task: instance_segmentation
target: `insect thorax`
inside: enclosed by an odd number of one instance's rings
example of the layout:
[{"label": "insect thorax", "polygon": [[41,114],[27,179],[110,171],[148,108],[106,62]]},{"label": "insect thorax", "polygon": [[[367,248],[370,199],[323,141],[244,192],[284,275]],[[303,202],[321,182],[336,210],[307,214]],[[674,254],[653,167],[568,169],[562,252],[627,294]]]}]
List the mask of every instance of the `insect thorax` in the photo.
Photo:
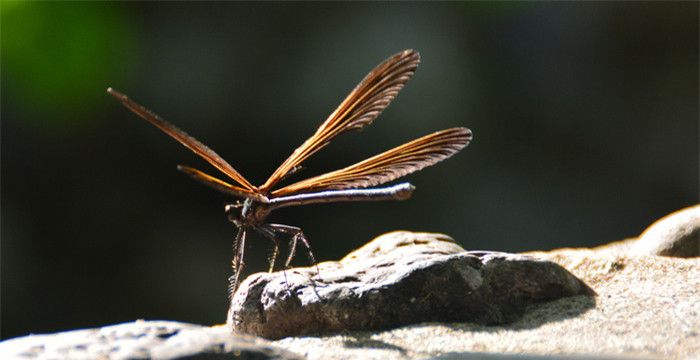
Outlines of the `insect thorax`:
[{"label": "insect thorax", "polygon": [[225,205],[225,212],[228,219],[230,221],[239,227],[244,226],[246,227],[251,226],[256,226],[262,224],[269,212],[264,205],[257,202],[251,199],[246,199],[242,201],[238,200],[236,202]]}]

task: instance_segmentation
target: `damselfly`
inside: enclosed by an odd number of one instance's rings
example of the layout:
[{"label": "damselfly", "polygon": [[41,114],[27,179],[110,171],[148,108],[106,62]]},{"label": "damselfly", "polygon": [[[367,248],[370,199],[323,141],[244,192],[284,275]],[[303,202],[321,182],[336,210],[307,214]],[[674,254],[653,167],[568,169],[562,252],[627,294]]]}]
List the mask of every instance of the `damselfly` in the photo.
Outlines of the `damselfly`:
[{"label": "damselfly", "polygon": [[347,167],[293,183],[280,188],[276,187],[281,181],[299,170],[301,163],[326,145],[337,136],[347,131],[360,129],[370,124],[390,103],[414,73],[420,61],[419,53],[412,50],[405,50],[387,59],[376,67],[359,83],[339,106],[320,126],[317,131],[291,154],[261,186],[254,186],[225,160],[208,147],[131,99],[111,88],[106,90],[129,109],[175,139],[201,157],[229,178],[232,184],[190,167],[179,165],[178,169],[198,181],[234,197],[235,201],[224,206],[227,218],[238,228],[234,246],[233,274],[230,285],[232,294],[238,286],[240,275],[244,267],[244,253],[247,234],[253,230],[272,240],[274,247],[270,260],[269,272],[274,269],[279,250],[279,237],[290,238],[289,251],[284,266],[289,267],[299,241],[307,248],[312,262],[316,263],[309,244],[301,228],[279,224],[266,223],[266,218],[273,210],[290,206],[345,201],[403,200],[410,197],[414,188],[409,182],[386,187],[370,188],[396,179],[434,164],[455,154],[471,142],[472,135],[470,129],[458,127],[440,131],[419,138]]}]

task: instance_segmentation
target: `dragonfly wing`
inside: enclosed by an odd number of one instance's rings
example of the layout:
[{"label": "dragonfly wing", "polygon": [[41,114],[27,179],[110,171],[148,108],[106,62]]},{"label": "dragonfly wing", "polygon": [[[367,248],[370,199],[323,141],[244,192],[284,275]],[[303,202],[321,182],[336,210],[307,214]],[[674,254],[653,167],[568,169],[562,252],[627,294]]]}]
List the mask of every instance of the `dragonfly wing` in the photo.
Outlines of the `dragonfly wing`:
[{"label": "dragonfly wing", "polygon": [[228,183],[194,168],[182,165],[178,165],[177,169],[199,182],[222,192],[241,198],[250,198],[262,202],[268,202],[267,198],[257,193]]},{"label": "dragonfly wing", "polygon": [[255,187],[238,172],[227,162],[211,149],[172,124],[163,119],[143,106],[137,103],[125,95],[109,87],[106,91],[118,100],[126,107],[164,132],[198,155],[247,190],[251,192],[255,191]]},{"label": "dragonfly wing", "polygon": [[349,189],[374,186],[388,182],[425,168],[450,157],[468,145],[472,138],[470,129],[459,127],[433,133],[404,144],[345,168],[303,180],[272,192],[272,196],[284,196],[312,191]]},{"label": "dragonfly wing", "polygon": [[268,191],[284,178],[287,173],[299,165],[306,159],[325,146],[335,137],[347,131],[360,129],[372,123],[375,118],[386,108],[414,73],[420,61],[419,53],[412,50],[405,50],[387,59],[372,70],[352,91],[338,107],[321,125],[316,132],[291,154],[259,189],[262,193]]}]

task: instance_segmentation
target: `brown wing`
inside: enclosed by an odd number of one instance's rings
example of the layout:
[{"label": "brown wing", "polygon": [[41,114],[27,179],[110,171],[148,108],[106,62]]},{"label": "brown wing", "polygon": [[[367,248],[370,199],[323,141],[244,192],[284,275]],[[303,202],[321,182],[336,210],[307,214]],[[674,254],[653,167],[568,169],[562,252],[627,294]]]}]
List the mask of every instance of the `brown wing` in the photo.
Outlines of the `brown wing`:
[{"label": "brown wing", "polygon": [[453,155],[469,144],[473,136],[469,129],[460,127],[440,131],[417,139],[360,162],[342,169],[307,179],[287,186],[273,192],[273,196],[283,196],[311,191],[334,190],[369,187],[385,183],[432,165]]},{"label": "brown wing", "polygon": [[225,193],[238,197],[255,199],[260,202],[268,202],[268,199],[264,196],[236,186],[214,177],[194,168],[178,164],[177,169],[199,182],[203,184]]},{"label": "brown wing", "polygon": [[219,170],[238,183],[247,191],[253,193],[256,188],[239,173],[227,162],[212,150],[180,129],[164,120],[141,105],[135,102],[123,94],[111,88],[107,88],[107,92],[116,98],[126,107],[161,130],[175,139]]},{"label": "brown wing", "polygon": [[406,50],[387,59],[372,70],[353,90],[339,106],[318,129],[315,134],[308,139],[290,155],[259,189],[264,193],[268,191],[289,172],[310,156],[325,146],[335,137],[349,130],[360,129],[370,124],[390,103],[414,73],[420,61],[419,53],[412,50]]}]

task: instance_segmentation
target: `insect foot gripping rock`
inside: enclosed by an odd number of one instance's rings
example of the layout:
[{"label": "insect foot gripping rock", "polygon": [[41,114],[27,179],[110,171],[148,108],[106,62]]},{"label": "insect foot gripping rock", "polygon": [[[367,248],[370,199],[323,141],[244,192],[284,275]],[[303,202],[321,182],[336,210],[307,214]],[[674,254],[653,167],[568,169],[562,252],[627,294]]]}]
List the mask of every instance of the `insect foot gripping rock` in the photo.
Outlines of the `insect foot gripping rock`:
[{"label": "insect foot gripping rock", "polygon": [[320,277],[315,267],[289,269],[285,272],[253,274],[246,279],[232,298],[227,322],[234,332],[254,334],[274,339],[290,336],[352,330],[388,328],[408,324],[432,321],[470,321],[485,324],[501,324],[515,320],[533,303],[578,295],[593,296],[594,292],[584,283],[559,265],[529,256],[494,252],[467,252],[449,237],[443,234],[403,232],[389,233],[378,237],[339,261],[318,263]]}]

